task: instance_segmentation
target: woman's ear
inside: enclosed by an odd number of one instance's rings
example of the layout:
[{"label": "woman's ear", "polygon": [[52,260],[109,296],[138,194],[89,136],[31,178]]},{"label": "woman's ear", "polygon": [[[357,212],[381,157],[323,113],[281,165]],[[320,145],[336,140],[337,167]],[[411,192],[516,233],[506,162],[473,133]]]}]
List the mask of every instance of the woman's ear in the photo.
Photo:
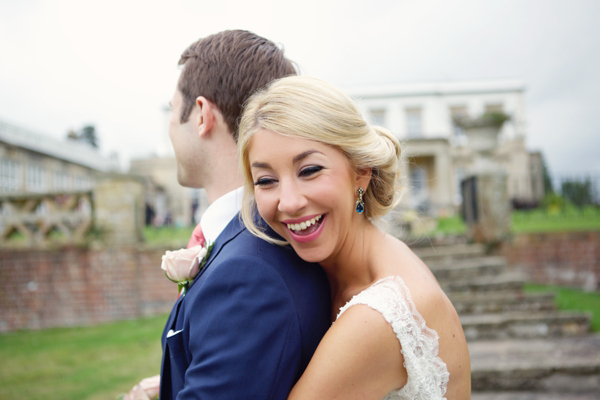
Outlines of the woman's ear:
[{"label": "woman's ear", "polygon": [[356,180],[356,190],[358,190],[358,188],[362,188],[366,191],[370,182],[372,175],[372,168],[365,168],[357,171]]},{"label": "woman's ear", "polygon": [[196,100],[196,104],[199,106],[200,110],[197,121],[198,132],[200,136],[207,134],[212,130],[215,123],[215,105],[202,96],[199,96]]}]

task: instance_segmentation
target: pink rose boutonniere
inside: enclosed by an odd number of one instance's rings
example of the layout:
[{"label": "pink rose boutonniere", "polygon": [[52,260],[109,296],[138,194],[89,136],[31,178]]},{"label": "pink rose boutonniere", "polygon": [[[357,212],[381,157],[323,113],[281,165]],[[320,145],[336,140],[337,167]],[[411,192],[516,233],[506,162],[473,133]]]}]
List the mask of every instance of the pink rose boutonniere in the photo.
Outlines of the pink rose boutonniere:
[{"label": "pink rose boutonniere", "polygon": [[181,296],[185,296],[187,289],[201,269],[203,268],[207,261],[213,246],[213,243],[208,246],[195,246],[188,249],[182,249],[175,251],[167,251],[162,257],[161,269],[165,271],[167,278],[173,282],[178,284],[178,291]]}]

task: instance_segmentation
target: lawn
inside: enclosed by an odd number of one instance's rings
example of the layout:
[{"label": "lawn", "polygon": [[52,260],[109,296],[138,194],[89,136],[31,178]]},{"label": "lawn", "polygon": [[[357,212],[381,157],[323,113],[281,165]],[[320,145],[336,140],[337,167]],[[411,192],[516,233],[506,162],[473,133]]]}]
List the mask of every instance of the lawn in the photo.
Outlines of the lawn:
[{"label": "lawn", "polygon": [[[520,211],[514,211],[512,214],[512,231],[516,233],[533,232],[585,231],[592,230],[600,230],[600,209],[593,207],[588,207],[582,210],[570,209],[564,212],[551,213],[544,210]],[[445,218],[439,218],[437,228],[428,234],[442,234],[446,235],[453,234],[462,234],[466,232],[466,226],[460,216]]]},{"label": "lawn", "polygon": [[194,227],[145,227],[143,233],[145,242],[150,245],[158,245],[175,248],[185,247],[189,240],[193,231]]},{"label": "lawn", "polygon": [[90,327],[50,329],[39,331],[23,331],[0,335],[0,399],[86,399],[91,400],[116,399],[117,395],[127,391],[142,378],[158,374],[160,370],[161,355],[160,338],[167,316],[163,316],[125,321]]},{"label": "lawn", "polygon": [[528,284],[525,287],[526,292],[552,292],[556,294],[555,302],[560,310],[590,311],[593,315],[592,320],[592,331],[596,332],[600,332],[600,292],[587,292],[577,289],[563,287],[550,285]]}]

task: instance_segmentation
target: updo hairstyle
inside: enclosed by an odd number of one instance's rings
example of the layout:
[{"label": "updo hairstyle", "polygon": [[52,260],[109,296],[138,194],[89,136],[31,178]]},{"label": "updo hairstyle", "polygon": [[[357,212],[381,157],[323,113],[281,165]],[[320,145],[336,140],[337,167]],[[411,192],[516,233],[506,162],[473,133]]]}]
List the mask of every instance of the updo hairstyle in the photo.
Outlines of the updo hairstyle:
[{"label": "updo hairstyle", "polygon": [[[365,121],[350,97],[332,85],[319,79],[305,76],[290,76],[275,81],[252,96],[246,104],[239,127],[239,150],[240,163],[245,178],[244,199],[241,214],[245,224],[252,233],[268,241],[281,244],[286,243],[270,238],[257,227],[254,221],[256,206],[254,195],[254,188],[248,154],[253,135],[260,130],[264,129],[286,136],[320,142],[336,148],[346,155],[355,171],[359,172],[371,169],[372,173],[371,179],[363,197],[365,208],[364,214],[370,219],[383,216],[395,206],[399,200],[399,158],[401,154],[400,144],[395,135],[386,129],[378,126],[371,126]],[[354,192],[347,196],[357,196]]]}]

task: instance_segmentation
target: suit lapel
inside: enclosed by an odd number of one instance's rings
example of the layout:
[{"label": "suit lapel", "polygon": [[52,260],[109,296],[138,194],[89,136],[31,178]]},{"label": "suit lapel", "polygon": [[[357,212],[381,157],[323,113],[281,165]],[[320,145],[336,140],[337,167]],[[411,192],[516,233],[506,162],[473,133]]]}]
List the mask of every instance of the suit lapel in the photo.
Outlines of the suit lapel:
[{"label": "suit lapel", "polygon": [[208,259],[206,263],[202,269],[194,279],[192,285],[202,276],[226,245],[246,229],[243,225],[240,220],[239,214],[236,215],[229,223],[217,238],[211,251]]}]

